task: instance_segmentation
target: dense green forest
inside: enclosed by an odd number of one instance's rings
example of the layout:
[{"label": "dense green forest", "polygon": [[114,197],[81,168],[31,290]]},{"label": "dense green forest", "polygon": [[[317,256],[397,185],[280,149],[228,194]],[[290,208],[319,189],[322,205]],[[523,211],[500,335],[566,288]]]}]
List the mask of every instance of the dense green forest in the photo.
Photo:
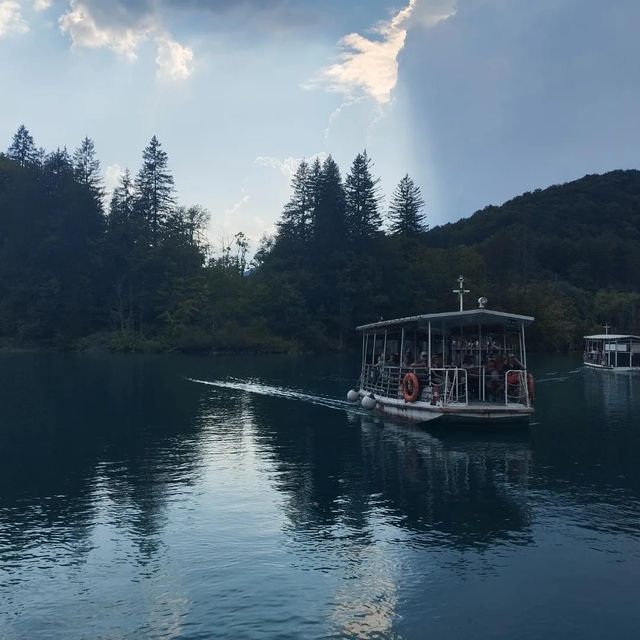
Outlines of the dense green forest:
[{"label": "dense green forest", "polygon": [[640,332],[640,171],[615,171],[524,194],[499,207],[491,206],[457,222],[429,230],[422,194],[408,175],[402,179],[384,207],[372,161],[365,151],[357,155],[344,178],[333,158],[300,163],[292,181],[290,199],[284,205],[275,234],[252,248],[242,232],[215,253],[207,241],[209,214],[203,207],[178,204],[167,154],[155,136],[143,151],[141,167],[135,175],[125,170],[116,189],[106,196],[94,143],[87,137],[72,154],[64,148],[49,152],[37,147],[30,133],[21,125],[0,161],[0,338],[4,347],[103,348],[118,350],[252,350],[277,351],[344,349],[355,345],[355,325],[372,320],[453,309],[456,301],[451,291],[460,272],[474,296],[487,295],[491,308],[535,315],[532,348],[558,350],[580,347],[582,333],[596,330],[606,321],[619,331]]}]

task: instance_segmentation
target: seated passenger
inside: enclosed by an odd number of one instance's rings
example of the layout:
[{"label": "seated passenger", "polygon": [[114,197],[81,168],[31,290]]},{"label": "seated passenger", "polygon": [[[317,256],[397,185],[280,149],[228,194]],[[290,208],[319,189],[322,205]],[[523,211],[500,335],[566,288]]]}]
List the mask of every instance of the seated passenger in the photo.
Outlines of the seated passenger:
[{"label": "seated passenger", "polygon": [[407,367],[409,367],[411,362],[414,360],[412,352],[408,349],[405,353],[403,357],[402,364],[402,366]]},{"label": "seated passenger", "polygon": [[498,369],[496,360],[492,359],[487,360],[486,375],[486,385],[490,401],[494,401],[502,394],[504,387],[504,379],[501,372]]},{"label": "seated passenger", "polygon": [[509,354],[507,359],[506,366],[506,370],[523,370],[524,368],[523,364],[512,354]]},{"label": "seated passenger", "polygon": [[473,356],[469,355],[466,355],[463,360],[462,364],[462,368],[463,368],[469,371],[470,370],[475,368]]},{"label": "seated passenger", "polygon": [[443,371],[436,371],[443,368],[443,361],[441,355],[433,355],[431,361],[431,370],[430,381],[432,385],[441,385],[443,381]]},{"label": "seated passenger", "polygon": [[422,352],[419,359],[409,365],[412,368],[426,368],[427,366],[427,361],[428,355],[426,352]]}]

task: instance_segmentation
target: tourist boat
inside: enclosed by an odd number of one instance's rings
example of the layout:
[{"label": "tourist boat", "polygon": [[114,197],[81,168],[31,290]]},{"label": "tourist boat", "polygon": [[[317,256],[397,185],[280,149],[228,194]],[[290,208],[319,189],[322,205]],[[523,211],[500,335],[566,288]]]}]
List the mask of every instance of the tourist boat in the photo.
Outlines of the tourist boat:
[{"label": "tourist boat", "polygon": [[478,423],[511,424],[515,422],[527,422],[532,414],[535,391],[533,377],[528,372],[524,329],[534,321],[532,317],[486,309],[487,299],[481,296],[476,309],[464,310],[464,278],[460,275],[458,288],[453,291],[459,296],[459,312],[427,314],[377,322],[356,327],[362,334],[362,363],[358,386],[347,393],[349,402],[359,402],[363,408],[418,422],[435,420]]},{"label": "tourist boat", "polygon": [[584,336],[585,346],[583,357],[584,365],[590,368],[618,372],[640,372],[640,336],[609,333],[609,325],[604,325],[605,333]]}]

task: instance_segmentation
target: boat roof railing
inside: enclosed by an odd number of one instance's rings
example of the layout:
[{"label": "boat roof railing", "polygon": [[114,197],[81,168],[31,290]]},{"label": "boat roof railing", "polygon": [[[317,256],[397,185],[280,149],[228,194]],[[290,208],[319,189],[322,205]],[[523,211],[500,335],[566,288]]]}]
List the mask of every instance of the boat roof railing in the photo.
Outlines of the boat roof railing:
[{"label": "boat roof railing", "polygon": [[584,336],[584,340],[614,340],[612,341],[621,340],[636,340],[640,341],[640,336],[620,334],[613,334],[607,333],[605,334],[600,334],[588,335]]},{"label": "boat roof railing", "polygon": [[463,311],[419,315],[389,320],[382,320],[378,322],[358,326],[356,331],[367,331],[398,326],[426,325],[430,322],[443,323],[447,326],[460,326],[475,325],[480,323],[506,327],[514,323],[525,326],[531,324],[535,319],[530,316],[520,315],[481,308]]}]

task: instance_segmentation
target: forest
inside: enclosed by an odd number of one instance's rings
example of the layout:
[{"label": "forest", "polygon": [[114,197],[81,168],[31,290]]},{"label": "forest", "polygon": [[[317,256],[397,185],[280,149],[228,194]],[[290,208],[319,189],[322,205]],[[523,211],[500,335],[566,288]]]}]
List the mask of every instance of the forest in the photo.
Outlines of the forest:
[{"label": "forest", "polygon": [[523,194],[499,206],[491,206],[457,222],[429,229],[428,208],[418,187],[407,174],[398,184],[387,204],[382,200],[373,162],[365,150],[357,154],[344,176],[332,157],[301,162],[292,179],[290,199],[283,206],[275,233],[252,248],[243,232],[215,252],[208,241],[209,214],[201,205],[183,206],[178,201],[167,153],[155,135],[144,150],[138,172],[125,171],[113,192],[107,195],[94,142],[86,137],[71,154],[66,148],[47,151],[37,146],[30,132],[21,124],[0,160],[0,348],[41,348],[80,350],[213,352],[218,351],[304,352],[352,349],[357,343],[355,325],[386,318],[450,310],[457,304],[452,293],[458,275],[463,273],[472,297],[488,296],[490,308],[536,316],[529,343],[532,350],[579,350],[583,333],[598,331],[606,321],[618,332],[640,333],[640,170],[618,170]]}]

